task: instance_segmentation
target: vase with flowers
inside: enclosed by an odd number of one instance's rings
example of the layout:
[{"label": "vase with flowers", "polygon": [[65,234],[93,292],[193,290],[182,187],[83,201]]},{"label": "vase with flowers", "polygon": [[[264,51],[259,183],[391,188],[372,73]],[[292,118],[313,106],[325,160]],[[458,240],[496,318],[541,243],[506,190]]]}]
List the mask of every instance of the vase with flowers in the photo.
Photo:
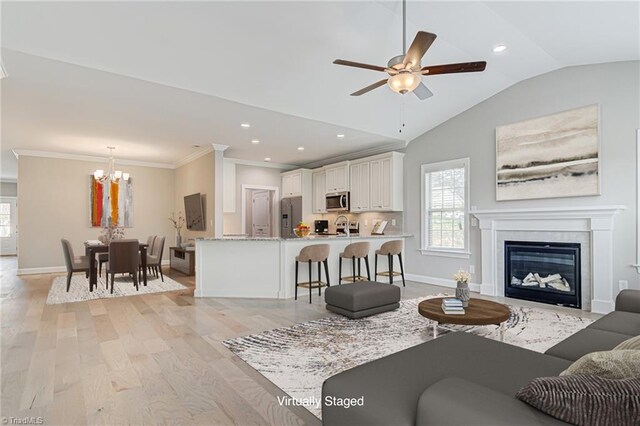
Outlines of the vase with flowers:
[{"label": "vase with flowers", "polygon": [[170,218],[167,218],[172,222],[173,226],[176,231],[177,235],[176,236],[176,247],[181,247],[181,241],[182,243],[181,234],[181,230],[185,223],[185,220],[181,213],[179,213],[177,218],[176,219],[174,214],[173,212]]},{"label": "vase with flowers", "polygon": [[453,275],[453,278],[456,282],[456,297],[462,301],[463,307],[468,307],[470,296],[469,283],[471,279],[471,273],[461,269]]},{"label": "vase with flowers", "polygon": [[110,216],[107,221],[107,226],[102,229],[101,233],[97,239],[106,245],[109,245],[111,241],[120,239],[124,238],[124,228],[118,227],[117,223],[114,224]]}]

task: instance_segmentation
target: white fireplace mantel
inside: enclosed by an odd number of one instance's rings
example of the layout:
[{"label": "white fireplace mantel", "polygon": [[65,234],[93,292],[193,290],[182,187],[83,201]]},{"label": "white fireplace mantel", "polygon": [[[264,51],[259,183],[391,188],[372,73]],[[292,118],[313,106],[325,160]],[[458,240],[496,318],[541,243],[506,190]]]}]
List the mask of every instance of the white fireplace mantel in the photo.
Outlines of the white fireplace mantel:
[{"label": "white fireplace mantel", "polygon": [[607,313],[613,310],[614,287],[613,282],[613,240],[614,216],[627,207],[622,205],[610,205],[608,206],[589,206],[484,210],[473,210],[469,212],[478,219],[481,232],[481,246],[482,268],[481,294],[496,296],[504,294],[498,289],[497,250],[497,231],[512,231],[589,232],[591,240],[591,277],[592,289],[591,311],[598,313]]}]

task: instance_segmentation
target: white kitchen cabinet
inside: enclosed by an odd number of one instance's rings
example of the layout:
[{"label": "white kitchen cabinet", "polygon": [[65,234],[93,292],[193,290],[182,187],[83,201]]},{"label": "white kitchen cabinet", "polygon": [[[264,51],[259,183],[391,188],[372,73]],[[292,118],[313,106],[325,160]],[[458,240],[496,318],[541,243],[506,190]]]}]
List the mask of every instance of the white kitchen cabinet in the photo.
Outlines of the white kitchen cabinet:
[{"label": "white kitchen cabinet", "polygon": [[349,191],[350,186],[349,183],[349,162],[342,162],[344,163],[339,163],[326,167],[326,192],[331,193]]},{"label": "white kitchen cabinet", "polygon": [[313,205],[312,209],[313,213],[320,214],[326,213],[326,172],[323,170],[314,172],[312,176],[313,192]]},{"label": "white kitchen cabinet", "polygon": [[350,166],[350,210],[353,212],[361,212],[370,210],[370,162],[357,163]]},{"label": "white kitchen cabinet", "polygon": [[369,163],[370,171],[370,210],[375,211],[402,211],[403,207],[403,158],[404,154],[394,152],[373,157]]},{"label": "white kitchen cabinet", "polygon": [[285,198],[289,197],[302,196],[302,172],[296,171],[286,174],[282,174],[282,197]]}]

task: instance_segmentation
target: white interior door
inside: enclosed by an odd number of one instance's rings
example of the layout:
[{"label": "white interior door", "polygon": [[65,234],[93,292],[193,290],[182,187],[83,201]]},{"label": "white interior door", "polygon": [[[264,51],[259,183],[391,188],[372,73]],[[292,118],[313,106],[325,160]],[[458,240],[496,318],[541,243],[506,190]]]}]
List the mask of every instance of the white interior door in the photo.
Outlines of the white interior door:
[{"label": "white interior door", "polygon": [[17,255],[17,232],[16,209],[16,199],[6,198],[0,198],[0,255]]},{"label": "white interior door", "polygon": [[252,237],[271,237],[271,199],[269,191],[252,191]]}]

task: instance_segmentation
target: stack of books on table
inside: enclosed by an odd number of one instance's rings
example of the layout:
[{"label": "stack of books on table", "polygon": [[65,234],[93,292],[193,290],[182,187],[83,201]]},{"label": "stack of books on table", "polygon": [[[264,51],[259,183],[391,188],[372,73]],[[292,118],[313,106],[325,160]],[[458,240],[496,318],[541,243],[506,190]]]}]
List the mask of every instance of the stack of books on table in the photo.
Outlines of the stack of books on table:
[{"label": "stack of books on table", "polygon": [[465,312],[463,306],[461,299],[451,298],[444,298],[441,306],[443,311],[445,314],[464,315]]}]

